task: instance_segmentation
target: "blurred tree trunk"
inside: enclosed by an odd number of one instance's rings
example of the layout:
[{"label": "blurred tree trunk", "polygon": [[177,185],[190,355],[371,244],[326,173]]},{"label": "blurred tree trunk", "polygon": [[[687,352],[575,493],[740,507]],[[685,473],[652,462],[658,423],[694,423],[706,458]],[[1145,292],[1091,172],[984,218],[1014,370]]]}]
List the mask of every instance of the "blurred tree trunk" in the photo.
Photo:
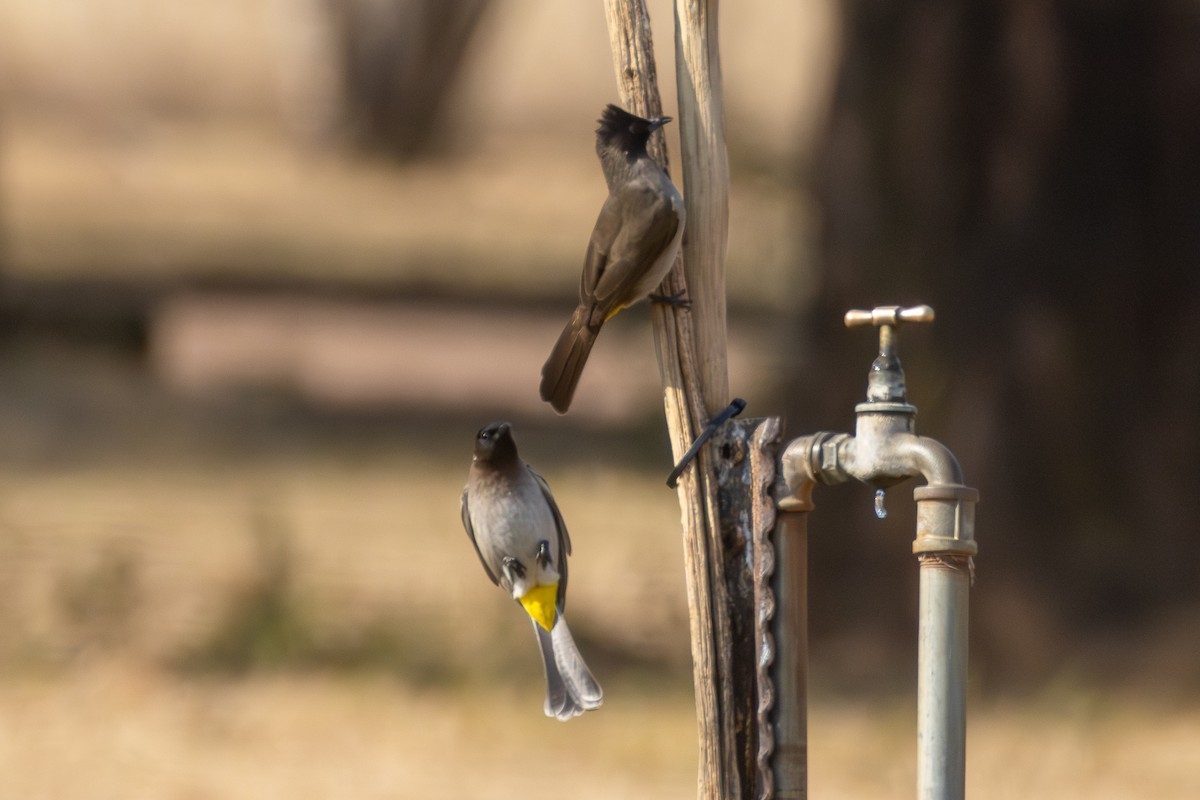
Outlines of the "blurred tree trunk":
[{"label": "blurred tree trunk", "polygon": [[[883,303],[929,302],[939,314],[931,332],[903,332],[900,344],[920,432],[940,438],[961,457],[969,482],[982,490],[978,529],[981,585],[975,619],[985,651],[1010,657],[1040,625],[1138,624],[1170,605],[1200,602],[1195,566],[1200,560],[1200,86],[1200,5],[1170,0],[980,0],[953,2],[844,0],[843,51],[828,132],[815,158],[825,223],[819,297],[806,324],[816,346],[790,419],[808,429],[846,429],[853,403],[861,399],[872,344],[838,327],[843,310]],[[838,573],[839,551],[830,570],[814,569],[814,596],[846,579]],[[905,589],[882,573],[877,584],[881,593]],[[884,548],[877,535],[863,534],[872,549]],[[819,377],[822,394],[814,399],[811,381]]]},{"label": "blurred tree trunk", "polygon": [[440,116],[450,89],[464,61],[471,36],[488,4],[488,0],[328,0],[337,48],[341,60],[342,96],[345,118],[353,137],[364,147],[405,159],[421,155],[435,145]]},{"label": "blurred tree trunk", "polygon": [[[9,276],[8,261],[8,235],[5,199],[7,195],[7,182],[8,174],[5,157],[6,153],[5,122],[3,113],[0,111],[0,305],[3,305],[4,285]],[[0,330],[2,330],[5,320],[0,320]]]}]

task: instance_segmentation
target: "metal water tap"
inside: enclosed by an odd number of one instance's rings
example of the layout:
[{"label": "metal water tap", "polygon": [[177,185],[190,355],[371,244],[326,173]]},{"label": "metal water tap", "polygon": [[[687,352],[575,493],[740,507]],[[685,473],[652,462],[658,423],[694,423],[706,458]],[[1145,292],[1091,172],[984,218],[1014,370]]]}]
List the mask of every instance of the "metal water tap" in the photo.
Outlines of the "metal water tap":
[{"label": "metal water tap", "polygon": [[[813,509],[812,489],[816,483],[837,484],[853,478],[876,488],[876,514],[884,517],[883,490],[910,477],[925,477],[926,484],[913,490],[918,507],[916,533],[912,546],[920,564],[918,623],[918,744],[917,795],[920,800],[962,800],[965,783],[965,727],[968,597],[973,571],[976,490],[963,484],[961,467],[949,450],[937,441],[915,434],[916,407],[907,402],[905,379],[896,350],[897,328],[902,324],[932,322],[934,310],[925,305],[908,308],[889,306],[846,312],[846,327],[879,327],[880,348],[869,372],[866,401],[855,406],[855,434],[822,432],[795,439],[786,446],[780,460],[787,495],[776,500],[785,531],[800,532],[780,538],[785,556],[807,540],[807,516]],[[777,663],[782,674],[793,676],[781,682],[776,740],[800,753],[806,736],[800,710],[805,699],[804,643],[780,648]],[[805,599],[795,583],[803,585],[798,566],[777,578],[781,618],[776,620],[776,638],[785,644],[804,635]],[[799,756],[777,762],[774,779],[787,790],[779,796],[804,797],[806,762]],[[803,555],[792,555],[790,560],[803,565]]]},{"label": "metal water tap", "polygon": [[[918,531],[913,546],[914,553],[938,552],[957,555],[974,555],[977,549],[974,539],[974,504],[978,498],[977,491],[963,485],[962,470],[952,453],[936,440],[915,434],[916,407],[907,401],[905,376],[896,349],[898,327],[902,324],[933,322],[934,310],[926,305],[912,307],[884,306],[869,310],[851,310],[845,314],[845,325],[851,328],[871,326],[879,328],[879,352],[868,373],[866,401],[855,405],[855,434],[822,432],[795,439],[786,449],[783,458],[784,473],[795,500],[812,491],[806,481],[833,485],[854,478],[876,489],[876,513],[884,517],[883,491],[911,477],[923,476],[928,484],[913,492],[918,504]],[[780,507],[787,510],[787,499]]]},{"label": "metal water tap", "polygon": [[854,434],[821,432],[791,440],[780,457],[780,472],[787,487],[775,497],[781,523],[776,544],[781,567],[774,583],[780,606],[773,623],[775,640],[781,643],[775,662],[778,697],[774,735],[776,758],[774,776],[779,798],[806,797],[806,667],[808,606],[804,595],[809,512],[813,511],[812,488],[818,483],[840,483],[854,478],[876,489],[875,512],[884,518],[883,490],[910,477],[924,476],[925,484],[912,491],[917,503],[917,534],[911,545],[920,566],[917,639],[917,795],[919,800],[960,800],[965,793],[966,735],[967,606],[974,568],[974,510],[980,493],[963,483],[958,461],[940,442],[916,434],[917,407],[908,402],[904,374],[896,348],[896,330],[902,324],[931,323],[935,310],[927,306],[883,306],[866,311],[846,312],[846,327],[872,326],[880,328],[880,351],[866,380],[866,402],[854,406]]}]

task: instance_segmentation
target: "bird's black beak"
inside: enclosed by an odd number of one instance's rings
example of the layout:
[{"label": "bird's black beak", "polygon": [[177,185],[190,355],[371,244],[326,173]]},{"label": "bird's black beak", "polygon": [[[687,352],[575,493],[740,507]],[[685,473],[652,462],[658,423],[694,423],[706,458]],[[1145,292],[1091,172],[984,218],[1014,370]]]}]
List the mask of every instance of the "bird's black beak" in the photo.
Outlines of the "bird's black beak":
[{"label": "bird's black beak", "polygon": [[672,121],[672,118],[668,116],[662,116],[649,121],[650,123],[649,128],[651,132],[659,128]]}]

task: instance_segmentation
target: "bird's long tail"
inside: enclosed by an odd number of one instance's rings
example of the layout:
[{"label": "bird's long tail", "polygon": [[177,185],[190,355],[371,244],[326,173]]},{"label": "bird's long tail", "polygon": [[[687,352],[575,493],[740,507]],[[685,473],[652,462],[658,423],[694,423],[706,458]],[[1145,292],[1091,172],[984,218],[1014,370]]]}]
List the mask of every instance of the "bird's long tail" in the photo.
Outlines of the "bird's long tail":
[{"label": "bird's long tail", "polygon": [[599,330],[599,326],[593,327],[588,325],[589,309],[579,306],[563,330],[543,368],[540,389],[541,398],[550,403],[557,413],[565,415],[570,405],[581,375]]},{"label": "bird's long tail", "polygon": [[535,622],[534,627],[541,651],[547,684],[547,692],[544,709],[546,715],[565,721],[584,712],[598,708],[602,704],[603,692],[585,663],[574,642],[564,617],[560,611],[552,631],[547,631]]}]

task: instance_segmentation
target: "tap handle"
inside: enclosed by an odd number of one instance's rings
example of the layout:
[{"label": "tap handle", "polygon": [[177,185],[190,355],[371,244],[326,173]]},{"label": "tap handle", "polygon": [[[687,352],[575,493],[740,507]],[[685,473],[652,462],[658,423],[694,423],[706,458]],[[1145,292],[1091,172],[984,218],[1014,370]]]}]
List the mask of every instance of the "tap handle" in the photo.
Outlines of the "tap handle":
[{"label": "tap handle", "polygon": [[911,307],[889,306],[882,306],[869,310],[851,310],[845,313],[844,322],[847,327],[860,327],[870,325],[877,327],[886,325],[897,326],[901,323],[925,323],[932,322],[935,317],[933,308],[927,305],[919,305]]},{"label": "tap handle", "polygon": [[901,323],[933,322],[935,312],[929,305],[919,305],[914,307],[882,306],[869,310],[849,310],[844,318],[846,327],[864,327],[870,325],[879,329],[879,355],[872,364],[868,379],[867,401],[871,403],[882,402],[906,403],[906,390],[904,374],[896,350],[896,330]]},{"label": "tap handle", "polygon": [[934,318],[934,310],[929,305],[919,305],[905,308],[898,306],[880,306],[869,311],[863,310],[851,310],[846,313],[844,319],[846,327],[864,327],[871,324],[879,329],[880,357],[893,358],[895,348],[895,332],[900,323],[932,322]]}]

